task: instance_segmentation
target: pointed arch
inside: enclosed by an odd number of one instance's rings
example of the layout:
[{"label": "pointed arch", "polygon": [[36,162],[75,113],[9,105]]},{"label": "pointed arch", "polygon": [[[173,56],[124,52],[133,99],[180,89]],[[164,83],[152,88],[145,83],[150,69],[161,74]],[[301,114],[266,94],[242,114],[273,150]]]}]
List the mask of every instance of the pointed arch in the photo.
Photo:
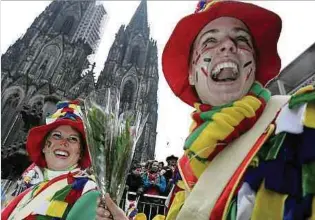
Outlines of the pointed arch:
[{"label": "pointed arch", "polygon": [[67,16],[62,25],[60,31],[61,33],[69,35],[69,34],[71,31],[73,27],[75,20],[74,16]]},{"label": "pointed arch", "polygon": [[39,111],[43,108],[44,102],[44,100],[45,96],[43,95],[36,95],[30,99],[28,103],[31,107],[31,108],[37,110],[35,111]]},{"label": "pointed arch", "polygon": [[39,64],[35,74],[37,78],[48,79],[50,79],[51,78],[58,63],[61,57],[61,50],[59,46],[59,45],[54,44],[50,44],[43,48],[43,49],[37,59],[37,63]]},{"label": "pointed arch", "polygon": [[19,115],[19,110],[18,110],[25,96],[24,90],[20,87],[16,86],[14,86],[7,89],[6,89],[2,97],[1,108],[2,112],[1,113],[1,131],[2,129],[1,136],[2,141],[3,139],[7,135],[10,130],[10,128],[14,122],[14,118]]},{"label": "pointed arch", "polygon": [[120,111],[125,111],[134,109],[134,105],[135,105],[138,88],[138,83],[136,77],[131,74],[129,74],[123,79],[120,90]]}]

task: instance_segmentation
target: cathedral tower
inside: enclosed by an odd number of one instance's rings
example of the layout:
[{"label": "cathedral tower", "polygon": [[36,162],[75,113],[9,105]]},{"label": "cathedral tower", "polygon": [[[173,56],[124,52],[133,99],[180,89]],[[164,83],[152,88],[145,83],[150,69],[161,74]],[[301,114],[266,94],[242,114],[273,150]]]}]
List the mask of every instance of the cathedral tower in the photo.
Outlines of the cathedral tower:
[{"label": "cathedral tower", "polygon": [[142,0],[131,20],[127,26],[122,25],[117,32],[116,37],[110,49],[104,68],[101,72],[96,85],[98,89],[110,87],[119,88],[121,96],[120,111],[130,110],[139,111],[144,115],[149,114],[149,117],[144,129],[142,136],[138,142],[136,149],[134,160],[139,161],[144,161],[154,158],[154,154],[156,139],[157,113],[158,104],[157,103],[157,93],[159,76],[158,75],[158,69],[157,48],[156,41],[150,38],[150,29],[148,25],[147,12],[147,4],[146,0]]}]

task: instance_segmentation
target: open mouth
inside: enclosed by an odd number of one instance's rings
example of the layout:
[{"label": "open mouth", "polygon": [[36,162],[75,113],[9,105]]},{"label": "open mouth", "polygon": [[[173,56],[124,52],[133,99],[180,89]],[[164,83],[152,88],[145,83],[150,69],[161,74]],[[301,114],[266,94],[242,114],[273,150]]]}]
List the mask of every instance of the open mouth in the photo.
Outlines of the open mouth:
[{"label": "open mouth", "polygon": [[239,74],[238,67],[236,63],[232,62],[225,62],[217,64],[212,70],[211,75],[212,80],[216,82],[223,82],[234,81],[238,78]]},{"label": "open mouth", "polygon": [[68,158],[69,156],[69,152],[62,150],[55,150],[54,153],[56,157],[63,158]]}]

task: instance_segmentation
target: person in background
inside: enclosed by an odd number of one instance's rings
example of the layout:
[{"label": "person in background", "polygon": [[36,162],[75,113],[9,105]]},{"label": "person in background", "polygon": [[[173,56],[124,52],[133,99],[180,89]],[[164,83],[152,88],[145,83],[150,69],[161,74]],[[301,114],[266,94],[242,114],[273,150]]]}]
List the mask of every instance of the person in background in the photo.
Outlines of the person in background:
[{"label": "person in background", "polygon": [[128,174],[126,182],[126,186],[128,186],[128,191],[137,193],[137,195],[141,195],[143,193],[144,189],[143,181],[141,175],[141,167],[139,164],[135,164],[132,168],[131,173]]},{"label": "person in background", "polygon": [[202,0],[198,3],[195,13],[185,17],[178,22],[163,51],[162,64],[164,75],[173,92],[184,102],[196,109],[192,114],[193,123],[184,145],[184,155],[178,160],[178,168],[181,179],[178,180],[172,194],[167,220],[177,219],[181,220],[196,219],[201,220],[216,219],[315,219],[315,177],[315,91],[313,86],[304,87],[291,96],[272,96],[264,86],[280,72],[281,63],[277,51],[277,44],[281,30],[281,19],[277,14],[253,4],[237,1]]},{"label": "person in background", "polygon": [[32,128],[28,134],[26,147],[30,158],[33,163],[22,175],[21,186],[24,190],[11,201],[1,213],[1,219],[5,220],[8,219],[61,219],[92,219],[105,220],[109,218],[120,219],[127,219],[124,214],[107,195],[106,198],[107,209],[103,208],[97,200],[99,196],[93,177],[87,174],[86,170],[91,164],[87,146],[79,101],[65,101],[57,103],[57,111],[46,118],[46,124],[44,125]]},{"label": "person in background", "polygon": [[173,186],[174,182],[173,180],[174,180],[175,171],[177,167],[177,165],[178,157],[174,156],[175,155],[171,155],[166,158],[167,164],[168,165],[164,168],[165,170],[164,176],[166,180],[167,184],[166,190],[164,194],[167,195],[168,195]]},{"label": "person in background", "polygon": [[164,176],[161,176],[158,171],[158,161],[154,161],[149,169],[143,176],[143,180],[145,192],[147,194],[155,195],[159,195],[165,191],[166,187],[166,182]]}]

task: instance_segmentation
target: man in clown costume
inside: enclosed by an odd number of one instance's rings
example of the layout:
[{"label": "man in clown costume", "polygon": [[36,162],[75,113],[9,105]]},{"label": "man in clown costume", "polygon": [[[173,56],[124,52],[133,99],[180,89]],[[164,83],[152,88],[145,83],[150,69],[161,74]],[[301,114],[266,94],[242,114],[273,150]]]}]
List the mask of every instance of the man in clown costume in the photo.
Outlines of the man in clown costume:
[{"label": "man in clown costume", "polygon": [[195,12],[179,21],[165,46],[162,58],[162,66],[165,77],[171,89],[182,100],[196,109],[192,114],[193,123],[184,146],[184,155],[178,160],[178,167],[181,178],[177,182],[172,194],[167,220],[177,219],[181,220],[236,219],[244,220],[253,219],[271,220],[290,219],[315,219],[315,144],[315,92],[312,86],[305,87],[291,96],[272,96],[264,86],[279,73],[281,63],[277,51],[277,44],[281,29],[281,18],[276,14],[253,4],[235,1],[200,1]]},{"label": "man in clown costume", "polygon": [[17,192],[17,197],[11,201],[1,214],[1,219],[5,220],[9,219],[15,220],[56,219],[81,220],[93,219],[102,220],[113,219],[120,220],[127,219],[122,210],[111,200],[109,196],[105,197],[107,208],[106,210],[97,200],[100,195],[96,189],[96,185],[92,177],[85,171],[91,164],[86,141],[82,119],[82,113],[78,101],[65,101],[57,103],[57,111],[46,119],[46,125],[35,127],[31,129],[28,135],[26,147],[30,158],[34,163],[22,174],[21,187],[24,192]]}]

